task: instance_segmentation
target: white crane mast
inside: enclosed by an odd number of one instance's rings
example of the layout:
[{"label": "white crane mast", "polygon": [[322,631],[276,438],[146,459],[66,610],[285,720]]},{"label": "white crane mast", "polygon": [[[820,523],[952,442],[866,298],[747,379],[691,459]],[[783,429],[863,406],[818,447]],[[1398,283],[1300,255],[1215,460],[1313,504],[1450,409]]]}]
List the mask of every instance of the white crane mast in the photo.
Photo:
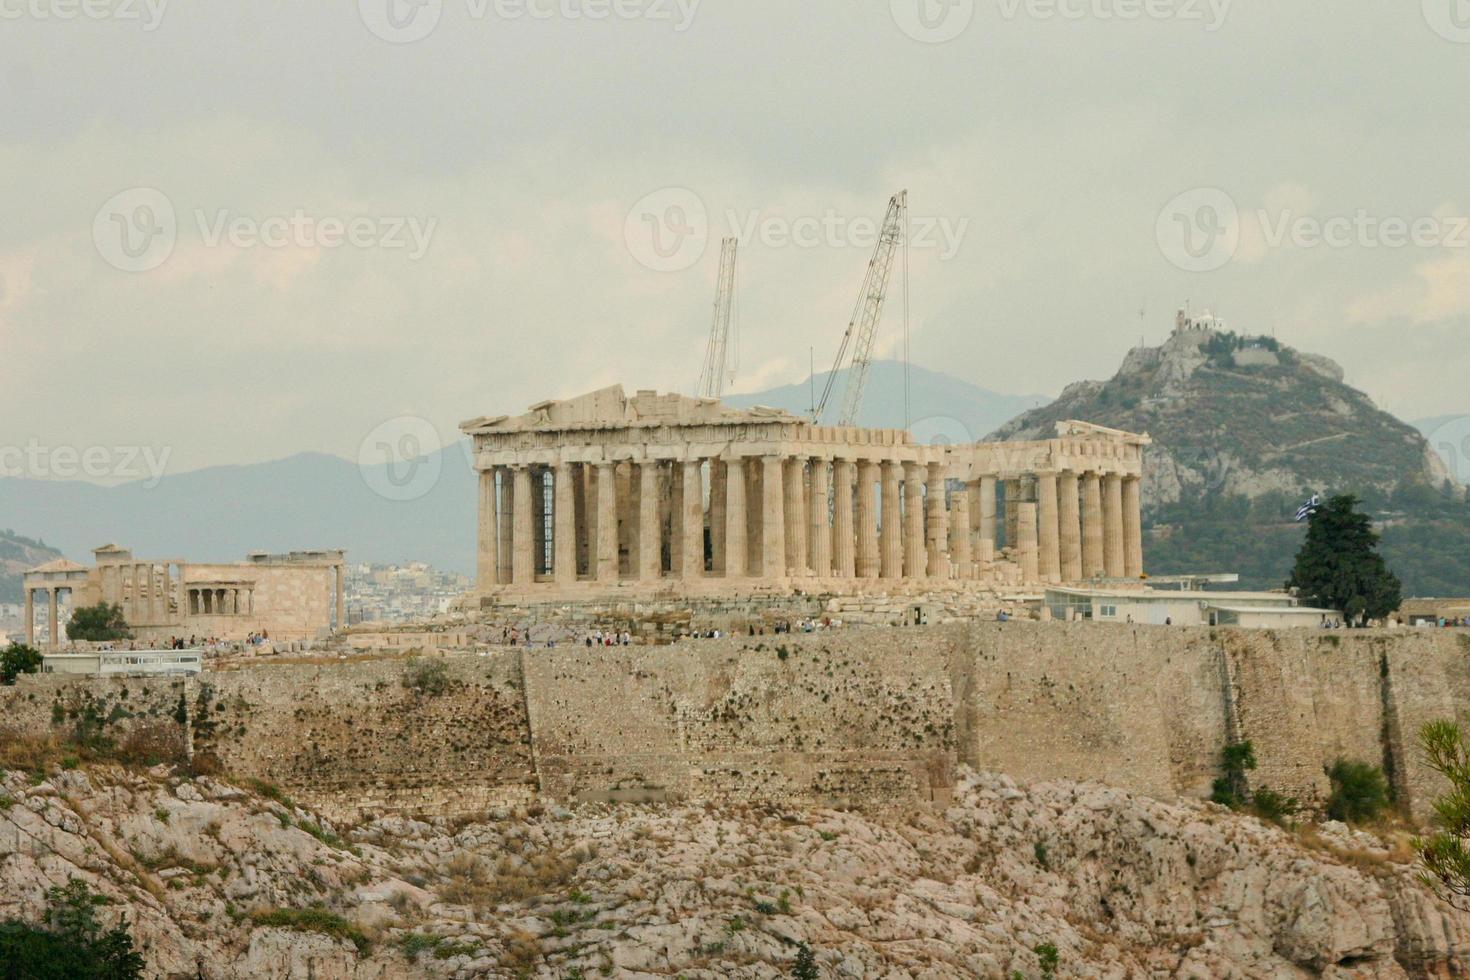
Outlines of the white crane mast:
[{"label": "white crane mast", "polygon": [[877,326],[880,321],[894,258],[899,245],[907,241],[907,193],[904,189],[890,199],[881,232],[860,293],[820,400],[814,411],[814,420],[820,421],[850,347],[852,355],[840,425],[849,426],[854,424],[868,377]]},{"label": "white crane mast", "polygon": [[703,365],[697,385],[697,396],[704,398],[721,398],[726,381],[731,315],[735,291],[738,239],[732,237],[723,239],[716,287],[713,320]]}]

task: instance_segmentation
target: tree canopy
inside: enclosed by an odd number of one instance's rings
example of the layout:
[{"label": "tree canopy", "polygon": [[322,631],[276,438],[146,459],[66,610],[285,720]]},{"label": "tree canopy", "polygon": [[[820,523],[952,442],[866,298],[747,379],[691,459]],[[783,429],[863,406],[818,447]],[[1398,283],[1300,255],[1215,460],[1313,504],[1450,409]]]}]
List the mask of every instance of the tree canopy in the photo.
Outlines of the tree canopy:
[{"label": "tree canopy", "polygon": [[97,919],[95,908],[110,901],[92,892],[83,881],[73,878],[66,885],[50,888],[44,928],[13,920],[0,921],[0,979],[54,980],[135,980],[142,977],[144,961],[134,947],[124,922],[104,933]]},{"label": "tree canopy", "polygon": [[1313,512],[1304,542],[1297,554],[1293,572],[1286,585],[1315,605],[1339,611],[1347,622],[1354,622],[1360,618],[1377,619],[1385,617],[1399,607],[1402,599],[1400,581],[1387,567],[1377,549],[1379,537],[1373,530],[1371,518],[1358,510],[1359,501],[1354,495],[1339,495],[1331,498]]},{"label": "tree canopy", "polygon": [[0,684],[12,685],[21,673],[37,673],[42,663],[42,655],[34,648],[21,644],[14,644],[0,652]]},{"label": "tree canopy", "polygon": [[67,628],[67,636],[72,639],[92,641],[111,641],[130,638],[132,634],[125,619],[121,606],[104,602],[94,606],[80,607],[74,610]]}]

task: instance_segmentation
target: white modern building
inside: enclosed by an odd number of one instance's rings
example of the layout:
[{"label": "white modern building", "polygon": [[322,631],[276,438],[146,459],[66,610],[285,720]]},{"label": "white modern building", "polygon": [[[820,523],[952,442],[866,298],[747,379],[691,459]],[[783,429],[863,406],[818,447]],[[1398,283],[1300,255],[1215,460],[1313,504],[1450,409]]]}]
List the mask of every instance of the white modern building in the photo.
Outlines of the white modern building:
[{"label": "white modern building", "polygon": [[1049,587],[1043,600],[1053,619],[1183,626],[1211,625],[1262,628],[1319,627],[1327,622],[1341,617],[1334,611],[1298,605],[1295,597],[1282,592],[1240,592],[1158,589],[1100,589]]},{"label": "white modern building", "polygon": [[43,655],[42,673],[76,675],[94,677],[121,676],[191,676],[203,671],[203,652],[199,650],[158,650],[154,651],[102,651]]}]

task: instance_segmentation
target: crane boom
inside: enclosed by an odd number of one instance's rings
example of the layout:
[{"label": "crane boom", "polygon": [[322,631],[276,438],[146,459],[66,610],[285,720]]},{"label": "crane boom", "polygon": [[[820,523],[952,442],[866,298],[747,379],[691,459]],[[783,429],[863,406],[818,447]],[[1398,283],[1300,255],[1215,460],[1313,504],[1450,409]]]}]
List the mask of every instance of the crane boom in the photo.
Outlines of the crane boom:
[{"label": "crane boom", "polygon": [[868,377],[877,326],[880,321],[896,250],[906,239],[907,217],[907,193],[904,189],[890,199],[880,235],[847,329],[844,333],[833,368],[826,381],[821,399],[814,411],[814,419],[819,421],[833,392],[837,375],[842,368],[850,347],[852,351],[851,367],[845,392],[843,409],[839,425],[850,426],[854,424]]},{"label": "crane boom", "polygon": [[727,356],[735,282],[738,239],[731,237],[723,239],[716,286],[713,319],[706,352],[697,387],[698,396],[704,398],[718,398],[722,396],[727,367]]}]

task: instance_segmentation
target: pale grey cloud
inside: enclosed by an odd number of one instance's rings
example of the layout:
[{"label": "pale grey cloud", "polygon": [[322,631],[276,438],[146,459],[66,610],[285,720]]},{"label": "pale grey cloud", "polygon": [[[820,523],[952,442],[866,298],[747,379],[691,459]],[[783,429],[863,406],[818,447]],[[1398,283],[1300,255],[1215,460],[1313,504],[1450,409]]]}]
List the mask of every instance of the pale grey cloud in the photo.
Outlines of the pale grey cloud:
[{"label": "pale grey cloud", "polygon": [[[914,359],[1002,391],[1058,390],[1073,379],[1110,374],[1129,345],[1162,337],[1178,304],[1209,305],[1236,326],[1339,358],[1355,382],[1408,418],[1462,410],[1467,310],[1465,249],[1303,246],[1264,235],[1286,213],[1321,223],[1362,211],[1408,221],[1460,211],[1470,139],[1462,93],[1470,57],[1431,5],[1303,0],[1290,4],[1090,0],[975,2],[668,3],[672,18],[508,15],[469,0],[443,0],[427,36],[399,45],[374,34],[354,3],[166,4],[157,21],[43,17],[1,0],[0,65],[0,322],[2,443],[168,446],[179,469],[319,449],[351,456],[374,426],[401,414],[426,418],[447,437],[458,420],[608,383],[688,389],[698,373],[720,235],[755,229],[741,251],[741,390],[803,377],[811,349],[825,368],[849,313],[871,245],[862,237],[894,190],[908,188],[912,213],[931,220],[937,246],[911,251]],[[1240,242],[1218,270],[1192,273],[1172,262],[1158,240],[1160,213],[1172,199],[1203,187],[1222,190],[1240,212]],[[703,249],[659,272],[628,243],[629,212],[640,199],[670,187],[692,192],[705,214]],[[142,235],[134,207],[119,227],[103,204],[138,187],[159,191],[173,213],[174,241],[148,271],[127,272],[97,244],[98,226]],[[938,44],[915,39],[917,23],[954,36]],[[887,319],[881,345],[892,351],[898,325]]]}]

